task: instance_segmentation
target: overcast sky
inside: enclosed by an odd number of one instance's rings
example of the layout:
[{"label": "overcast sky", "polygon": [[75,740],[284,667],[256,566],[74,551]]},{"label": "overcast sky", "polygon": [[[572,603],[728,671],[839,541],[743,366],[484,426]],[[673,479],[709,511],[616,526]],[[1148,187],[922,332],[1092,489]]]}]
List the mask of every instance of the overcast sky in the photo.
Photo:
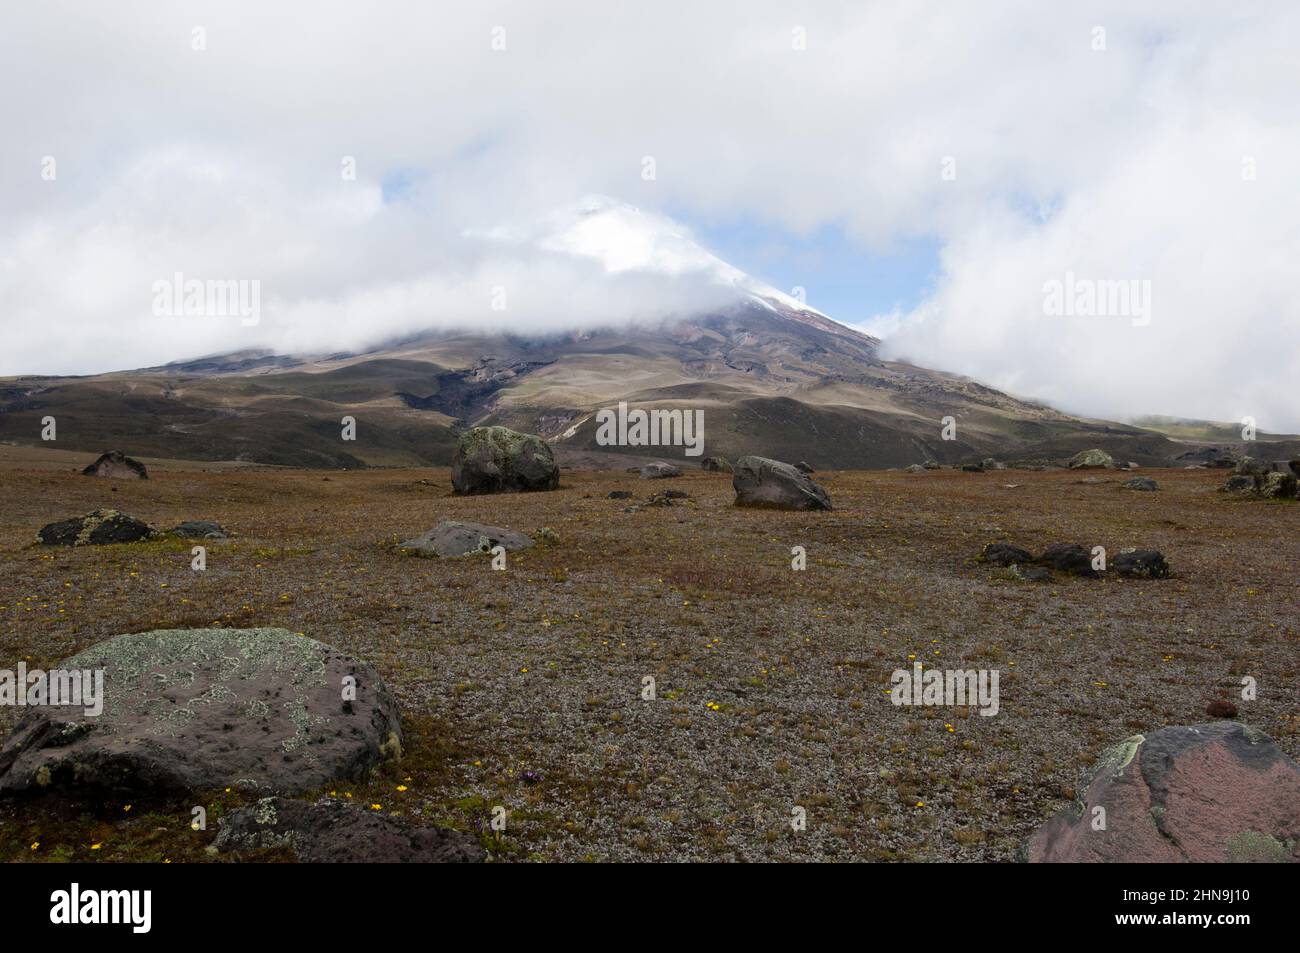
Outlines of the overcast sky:
[{"label": "overcast sky", "polygon": [[[1251,414],[1264,429],[1300,431],[1300,3],[821,2],[435,3],[285,3],[55,3],[9,4],[0,41],[0,374],[97,372],[252,346],[307,352],[361,346],[400,331],[481,321],[529,330],[648,317],[716,303],[710,284],[692,273],[620,269],[545,241],[536,228],[595,193],[668,217],[714,252],[784,291],[805,286],[810,305],[886,336],[888,353],[959,373],[1078,412],[1115,418],[1150,412],[1234,421]],[[152,284],[177,272],[192,278],[260,281],[262,321],[155,316]],[[1150,290],[1149,314],[1045,314],[1045,283],[1131,280]],[[509,307],[491,311],[491,288],[506,288]]]}]

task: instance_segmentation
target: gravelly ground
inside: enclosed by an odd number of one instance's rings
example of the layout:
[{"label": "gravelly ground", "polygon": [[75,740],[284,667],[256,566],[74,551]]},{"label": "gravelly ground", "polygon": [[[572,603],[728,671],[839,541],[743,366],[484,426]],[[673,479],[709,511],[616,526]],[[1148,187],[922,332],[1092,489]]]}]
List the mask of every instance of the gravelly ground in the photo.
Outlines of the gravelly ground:
[{"label": "gravelly ground", "polygon": [[[1204,720],[1205,703],[1253,675],[1260,694],[1240,715],[1300,757],[1300,504],[1240,501],[1215,492],[1221,472],[1144,470],[1162,483],[1160,493],[1127,492],[1114,472],[1083,484],[1075,472],[847,472],[817,475],[837,504],[830,514],[735,510],[728,476],[700,473],[653,483],[625,473],[567,472],[557,493],[455,499],[446,469],[341,472],[156,470],[151,481],[113,485],[61,471],[0,472],[0,666],[47,664],[117,632],[213,624],[282,626],[327,641],[375,664],[403,701],[409,755],[398,773],[343,787],[360,802],[461,827],[482,828],[495,804],[510,811],[505,837],[483,836],[499,858],[707,860],[1010,860],[1039,821],[1066,804],[1081,771],[1101,747],[1141,730]],[[0,805],[0,858],[199,859],[215,831],[190,833],[187,805],[79,805],[63,810],[26,803]],[[1053,541],[1163,549],[1175,576],[1157,582],[1063,579],[1048,585],[1019,582],[972,559],[994,538],[1036,550]],[[52,551],[28,545],[41,523],[110,505],[163,528],[191,518],[216,518],[239,536],[209,545],[207,572],[192,572],[187,542]],[[560,542],[511,555],[506,572],[492,572],[486,561],[402,557],[388,548],[444,518],[469,519],[526,531],[553,527]],[[938,667],[999,669],[1002,712],[894,707],[885,692],[892,671],[914,658]],[[628,513],[607,492],[629,488],[639,499],[672,486],[692,494],[688,504]],[[808,828],[796,834],[788,823],[795,805],[807,809]],[[219,791],[205,802],[218,814],[238,799]],[[807,548],[807,571],[791,570],[791,546]],[[657,699],[642,700],[643,677],[656,679]]]}]

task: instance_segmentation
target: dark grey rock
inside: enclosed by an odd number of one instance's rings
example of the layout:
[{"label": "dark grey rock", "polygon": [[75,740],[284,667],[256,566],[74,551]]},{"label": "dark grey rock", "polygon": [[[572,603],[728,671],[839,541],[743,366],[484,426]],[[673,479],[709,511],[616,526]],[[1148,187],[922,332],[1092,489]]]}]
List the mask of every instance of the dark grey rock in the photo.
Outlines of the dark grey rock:
[{"label": "dark grey rock", "polygon": [[1082,576],[1096,576],[1096,572],[1092,567],[1092,558],[1089,550],[1078,544],[1057,543],[1048,546],[1038,558],[1037,562],[1054,570]]},{"label": "dark grey rock", "polygon": [[1115,556],[1110,565],[1117,574],[1124,577],[1161,578],[1169,577],[1170,567],[1160,551],[1145,549],[1125,549]]},{"label": "dark grey rock", "polygon": [[83,469],[82,475],[118,479],[148,479],[148,473],[144,464],[127,456],[121,450],[112,450],[103,454],[93,463]]},{"label": "dark grey rock", "polygon": [[1032,556],[1028,551],[1007,543],[999,542],[994,542],[986,545],[982,551],[979,558],[983,562],[1005,567],[1016,564],[1027,565],[1034,561]]},{"label": "dark grey rock", "polygon": [[73,546],[127,543],[155,538],[159,534],[152,527],[141,521],[112,509],[100,509],[86,515],[48,524],[38,531],[36,541],[41,544]]},{"label": "dark grey rock", "polygon": [[228,538],[228,534],[220,524],[214,521],[201,520],[183,522],[170,531],[172,535],[188,539],[223,539]]}]

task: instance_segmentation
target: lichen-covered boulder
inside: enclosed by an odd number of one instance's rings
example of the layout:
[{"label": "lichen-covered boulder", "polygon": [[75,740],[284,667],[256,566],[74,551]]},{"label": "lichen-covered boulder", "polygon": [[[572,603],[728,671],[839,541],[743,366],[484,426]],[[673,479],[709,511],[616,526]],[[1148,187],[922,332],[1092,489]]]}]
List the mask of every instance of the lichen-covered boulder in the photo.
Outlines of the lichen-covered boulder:
[{"label": "lichen-covered boulder", "polygon": [[103,545],[134,542],[154,538],[159,534],[148,524],[113,509],[100,509],[83,516],[55,522],[43,526],[37,533],[36,542],[47,545],[81,546],[86,545]]},{"label": "lichen-covered boulder", "polygon": [[147,469],[144,464],[127,456],[121,450],[112,450],[103,454],[94,462],[83,469],[83,475],[117,479],[148,479]]},{"label": "lichen-covered boulder", "polygon": [[401,736],[397,702],[373,668],[319,642],[278,628],[161,630],[117,636],[95,645],[58,664],[62,672],[102,672],[101,712],[92,705],[27,708],[0,751],[0,795],[83,788],[141,796],[235,786],[272,794],[312,790],[337,779],[360,776],[385,761],[401,757]]},{"label": "lichen-covered boulder", "polygon": [[1268,473],[1273,471],[1274,467],[1272,463],[1248,456],[1239,459],[1234,468],[1234,473],[1238,475],[1245,475],[1254,478],[1257,485]]},{"label": "lichen-covered boulder", "polygon": [[1078,452],[1068,460],[1068,466],[1072,469],[1105,468],[1114,468],[1114,459],[1107,453],[1099,449],[1090,449]]},{"label": "lichen-covered boulder", "polygon": [[474,554],[487,554],[499,544],[509,551],[515,551],[531,547],[534,541],[525,534],[513,530],[476,523],[443,520],[433,529],[420,536],[400,543],[398,548],[426,556],[456,557]]},{"label": "lichen-covered boulder", "polygon": [[519,433],[501,426],[472,428],[461,435],[454,450],[451,473],[453,488],[458,494],[476,494],[554,490],[559,486],[559,469],[550,446],[539,436]]},{"label": "lichen-covered boulder", "polygon": [[238,855],[257,850],[288,850],[302,863],[471,863],[485,860],[485,851],[474,835],[445,828],[419,826],[337,798],[324,797],[312,803],[270,796],[221,818],[219,832],[212,845],[218,852]]},{"label": "lichen-covered boulder", "polygon": [[795,510],[832,510],[832,502],[827,492],[794,466],[767,458],[747,455],[736,462],[733,473],[733,488],[736,494],[735,506]]},{"label": "lichen-covered boulder", "polygon": [[1253,493],[1256,488],[1256,479],[1252,476],[1245,474],[1234,474],[1227,479],[1224,485],[1221,489],[1226,492],[1243,493]]},{"label": "lichen-covered boulder", "polygon": [[1166,727],[1146,736],[1136,735],[1106,751],[1079,784],[1076,803],[1056,814],[1036,831],[1026,847],[1030,862],[1300,862],[1300,767],[1260,731],[1234,722],[1221,721],[1193,726]]},{"label": "lichen-covered boulder", "polygon": [[1273,471],[1266,474],[1259,483],[1259,492],[1261,497],[1271,499],[1291,499],[1297,496],[1297,479],[1295,475],[1289,472]]}]

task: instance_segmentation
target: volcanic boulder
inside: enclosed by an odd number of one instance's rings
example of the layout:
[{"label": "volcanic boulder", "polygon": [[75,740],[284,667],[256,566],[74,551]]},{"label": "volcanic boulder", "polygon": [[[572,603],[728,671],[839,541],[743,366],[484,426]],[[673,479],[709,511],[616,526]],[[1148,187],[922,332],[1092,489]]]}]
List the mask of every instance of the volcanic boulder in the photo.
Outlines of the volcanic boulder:
[{"label": "volcanic boulder", "polygon": [[228,539],[228,533],[218,522],[207,520],[195,520],[182,523],[173,528],[170,533],[175,536],[187,539]]},{"label": "volcanic boulder", "polygon": [[829,495],[805,474],[789,464],[757,456],[745,456],[735,463],[733,475],[733,488],[736,493],[735,505],[740,506],[795,510],[832,510],[832,504]]},{"label": "volcanic boulder", "polygon": [[1260,497],[1272,499],[1291,499],[1297,496],[1297,479],[1295,475],[1289,472],[1274,471],[1266,474],[1259,484]]},{"label": "volcanic boulder", "polygon": [[112,450],[103,454],[93,463],[83,469],[82,475],[119,479],[148,479],[147,469],[144,464],[127,456],[121,450]]},{"label": "volcanic boulder", "polygon": [[1300,767],[1260,731],[1234,722],[1221,721],[1202,725],[1166,727],[1146,736],[1136,735],[1104,752],[1078,787],[1079,796],[1074,804],[1055,815],[1036,831],[1026,848],[1030,862],[1300,862]]},{"label": "volcanic boulder", "polygon": [[1127,489],[1139,491],[1155,491],[1159,490],[1159,486],[1156,480],[1149,477],[1136,477],[1124,482],[1123,487]]},{"label": "volcanic boulder", "polygon": [[1246,474],[1235,474],[1229,477],[1222,488],[1225,492],[1248,493],[1253,493],[1256,488],[1256,481],[1254,477]]},{"label": "volcanic boulder", "polygon": [[1048,546],[1037,559],[1038,563],[1058,571],[1084,576],[1095,576],[1096,572],[1092,565],[1092,557],[1089,551],[1079,544],[1056,543]]},{"label": "volcanic boulder", "polygon": [[710,456],[702,459],[700,463],[700,468],[707,471],[720,472],[731,472],[732,466],[725,458],[718,456]]},{"label": "volcanic boulder", "polygon": [[454,450],[451,473],[453,488],[457,494],[478,494],[554,490],[559,485],[559,471],[550,446],[538,436],[524,434],[499,426],[472,428],[461,435]]},{"label": "volcanic boulder", "polygon": [[357,777],[402,753],[398,705],[374,669],[320,642],[277,628],[160,630],[117,636],[89,648],[59,664],[61,672],[102,672],[102,711],[87,713],[87,705],[27,708],[0,751],[0,795],[80,788],[141,796],[235,786],[270,793],[309,791],[338,779]]},{"label": "volcanic boulder", "polygon": [[1004,567],[1014,565],[1028,565],[1034,561],[1032,556],[1028,551],[1007,543],[993,542],[985,546],[979,557],[980,561]]},{"label": "volcanic boulder", "polygon": [[127,543],[154,538],[158,534],[152,527],[141,521],[112,509],[100,509],[83,516],[47,524],[38,531],[36,541],[41,544],[73,546]]},{"label": "volcanic boulder", "polygon": [[1078,452],[1068,460],[1068,466],[1072,469],[1114,468],[1114,459],[1107,453],[1099,449],[1091,449]]},{"label": "volcanic boulder", "polygon": [[663,479],[681,476],[682,471],[677,466],[661,461],[657,461],[641,467],[638,473],[642,479]]},{"label": "volcanic boulder", "polygon": [[1122,577],[1165,578],[1169,576],[1169,566],[1162,553],[1155,550],[1133,549],[1121,550],[1111,563],[1111,568]]},{"label": "volcanic boulder", "polygon": [[425,556],[456,557],[479,553],[487,554],[499,544],[509,551],[525,549],[533,545],[533,540],[525,534],[508,529],[481,524],[443,520],[433,529],[420,536],[400,543],[398,548],[412,551]]},{"label": "volcanic boulder", "polygon": [[483,861],[486,853],[473,835],[445,828],[415,826],[409,822],[350,804],[343,799],[324,797],[313,803],[270,796],[221,818],[219,832],[213,844],[218,851],[237,854],[260,849],[288,849],[303,863],[470,863]]}]

